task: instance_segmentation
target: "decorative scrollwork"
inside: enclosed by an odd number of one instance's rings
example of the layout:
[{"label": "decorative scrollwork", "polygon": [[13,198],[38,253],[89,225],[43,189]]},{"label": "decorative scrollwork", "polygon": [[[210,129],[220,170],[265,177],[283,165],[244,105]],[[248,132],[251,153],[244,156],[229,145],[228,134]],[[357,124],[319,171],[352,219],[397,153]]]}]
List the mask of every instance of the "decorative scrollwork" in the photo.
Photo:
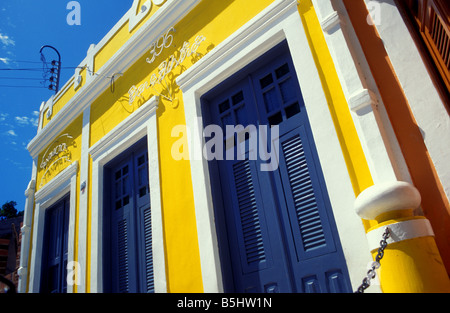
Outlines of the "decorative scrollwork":
[{"label": "decorative scrollwork", "polygon": [[[157,85],[162,83],[167,75],[176,68],[181,66],[187,57],[189,57],[196,53],[202,42],[207,39],[202,35],[198,35],[192,44],[187,41],[184,42],[180,50],[169,56],[169,58],[160,63],[157,69],[157,72],[153,74],[143,83],[138,86],[134,85],[128,90],[129,100],[129,105],[133,105],[134,99],[141,97],[144,91]],[[172,34],[168,35],[172,28],[170,28],[164,37],[165,39],[158,43],[162,52],[162,50],[165,46],[166,43],[168,47],[172,44],[173,38]],[[152,53],[154,57],[161,51],[156,52]],[[148,64],[154,59],[147,60]],[[166,97],[164,97],[171,101],[173,100]]]}]

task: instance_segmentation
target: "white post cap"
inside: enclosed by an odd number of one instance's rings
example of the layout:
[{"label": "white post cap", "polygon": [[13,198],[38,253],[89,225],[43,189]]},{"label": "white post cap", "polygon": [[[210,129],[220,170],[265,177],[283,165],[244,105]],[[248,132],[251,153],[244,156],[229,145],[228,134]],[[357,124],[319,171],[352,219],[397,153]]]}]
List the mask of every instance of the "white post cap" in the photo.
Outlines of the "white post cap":
[{"label": "white post cap", "polygon": [[416,209],[421,204],[421,197],[419,191],[412,185],[406,182],[395,181],[397,182],[392,182],[377,184],[370,187],[363,191],[356,199],[354,205],[356,212],[362,219],[373,220],[378,216],[384,213],[395,211],[411,209]]}]

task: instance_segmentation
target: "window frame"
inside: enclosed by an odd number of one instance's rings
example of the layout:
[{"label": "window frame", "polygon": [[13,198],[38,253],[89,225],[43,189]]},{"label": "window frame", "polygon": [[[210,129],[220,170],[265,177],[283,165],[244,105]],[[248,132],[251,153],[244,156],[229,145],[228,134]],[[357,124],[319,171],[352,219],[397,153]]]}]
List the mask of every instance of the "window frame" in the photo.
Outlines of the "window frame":
[{"label": "window frame", "polygon": [[[45,231],[45,216],[46,210],[50,208],[56,203],[62,199],[68,194],[70,194],[69,221],[68,248],[68,261],[74,261],[74,255],[75,237],[74,232],[75,221],[77,181],[78,161],[75,161],[39,190],[35,195],[35,204],[33,228],[32,245],[33,246],[30,263],[30,278],[29,291],[33,293],[40,291],[41,281],[41,276],[43,268],[42,260],[44,235]],[[73,292],[73,286],[67,285],[67,293]]]},{"label": "window frame", "polygon": [[[329,108],[318,71],[297,5],[297,1],[275,1],[216,47],[199,61],[179,76],[176,81],[183,94],[186,124],[193,135],[187,140],[190,150],[190,162],[195,205],[204,292],[220,292],[224,290],[218,246],[210,179],[207,160],[198,157],[195,151],[200,151],[205,144],[205,139],[202,135],[203,129],[201,102],[201,97],[284,40],[287,40],[300,85],[319,158],[345,256],[347,260],[361,254],[361,248],[354,245],[354,238],[362,238],[361,242],[365,241],[360,219],[357,215],[348,215],[348,204],[354,202],[354,194],[348,171],[333,121],[329,112]],[[353,265],[348,267],[351,280],[359,275],[360,267],[366,267],[361,257],[357,266]],[[353,234],[341,233],[341,229],[349,229],[349,224]],[[370,254],[366,254],[366,259],[370,260]]]},{"label": "window frame", "polygon": [[[447,48],[447,57],[450,58],[450,5],[443,3],[439,0],[434,0],[418,1],[417,16],[413,10],[413,0],[403,1],[395,0],[403,14],[413,36],[424,59],[430,74],[439,86],[437,87],[444,98],[450,99],[450,69],[444,67],[442,56],[432,37],[429,27],[431,16],[431,10],[436,14],[436,18],[441,19],[443,29],[447,34],[449,42],[446,46]],[[445,18],[447,18],[447,23],[444,22]],[[442,35],[440,39],[444,40]],[[447,104],[447,109],[450,108]]]}]

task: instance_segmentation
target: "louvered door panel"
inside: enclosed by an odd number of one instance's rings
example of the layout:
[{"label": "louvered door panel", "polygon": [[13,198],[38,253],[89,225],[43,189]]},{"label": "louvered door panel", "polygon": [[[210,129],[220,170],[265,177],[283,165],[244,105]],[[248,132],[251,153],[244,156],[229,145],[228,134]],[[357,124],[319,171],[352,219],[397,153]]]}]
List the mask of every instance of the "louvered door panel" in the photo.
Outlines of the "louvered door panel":
[{"label": "louvered door panel", "polygon": [[288,214],[293,232],[297,255],[299,261],[334,251],[335,247],[330,230],[326,207],[322,197],[322,192],[316,170],[312,152],[308,144],[307,136],[303,126],[302,126],[282,136],[280,140],[281,152],[280,159],[285,162],[280,162],[280,168],[284,194],[287,204]]},{"label": "louvered door panel", "polygon": [[124,212],[116,212],[115,216],[112,220],[111,226],[112,244],[112,282],[113,282],[112,291],[116,293],[132,293],[137,291],[135,284],[136,278],[136,262],[135,249],[133,246],[134,241],[133,232],[133,223],[131,219],[131,212],[124,210]]},{"label": "louvered door panel", "polygon": [[128,224],[126,218],[117,223],[117,247],[118,269],[118,291],[122,293],[129,293],[129,263],[128,258],[129,260],[128,243]]},{"label": "louvered door panel", "polygon": [[245,263],[250,267],[258,263],[265,261],[266,256],[265,255],[263,237],[262,237],[260,220],[255,194],[249,161],[245,160],[234,164],[233,169],[235,184],[235,188],[239,211],[242,245],[241,249],[245,252]]},{"label": "louvered door panel", "polygon": [[139,244],[139,264],[140,286],[140,291],[146,293],[154,292],[154,278],[153,265],[152,242],[151,210],[150,205],[149,181],[148,152],[146,151],[139,151],[134,154],[134,169],[135,177],[134,188],[133,188],[135,196],[137,209],[139,213],[137,217],[138,230],[137,237],[138,235],[137,241]]},{"label": "louvered door panel", "polygon": [[154,292],[154,278],[153,263],[152,240],[151,214],[151,209],[149,207],[144,210],[143,214],[144,232],[144,256],[145,278],[145,290],[148,294]]},{"label": "louvered door panel", "polygon": [[284,154],[289,182],[291,187],[298,224],[303,244],[304,250],[307,251],[324,246],[326,242],[314,192],[308,167],[303,149],[302,143],[299,136],[297,135],[282,143],[282,150]]},{"label": "louvered door panel", "polygon": [[267,173],[258,172],[258,162],[249,159],[248,150],[243,161],[227,161],[221,164],[229,180],[226,184],[229,188],[230,194],[226,196],[225,206],[228,217],[234,224],[230,229],[237,233],[230,236],[232,258],[235,265],[234,271],[236,292],[290,292],[292,287],[290,283],[286,257],[283,253],[283,248],[280,244],[281,236],[276,215],[276,205],[267,184],[262,183],[268,179]]}]

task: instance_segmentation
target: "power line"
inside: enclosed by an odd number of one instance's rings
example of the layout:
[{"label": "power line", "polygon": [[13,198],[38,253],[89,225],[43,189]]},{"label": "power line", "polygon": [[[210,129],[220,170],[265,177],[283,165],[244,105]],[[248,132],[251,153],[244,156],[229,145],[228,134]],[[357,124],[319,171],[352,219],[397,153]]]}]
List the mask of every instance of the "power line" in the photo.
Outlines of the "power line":
[{"label": "power line", "polygon": [[[44,63],[41,61],[28,61],[16,60],[12,60],[7,58],[7,61],[11,63],[25,63],[36,64],[40,64]],[[51,63],[49,62],[44,62],[45,63]]]},{"label": "power line", "polygon": [[[50,87],[44,86],[28,86],[22,85],[18,86],[8,85],[0,85],[0,87],[7,88],[41,88],[50,89],[54,87],[52,78],[54,79],[53,75],[55,75],[54,68],[50,69],[48,65],[54,66],[55,61],[50,62],[46,62],[44,57],[41,62],[30,61],[10,60],[8,59],[9,62],[21,63],[42,64],[43,66],[39,68],[32,67],[16,68],[0,68],[0,72],[15,72],[13,71],[26,72],[28,71],[33,72],[42,72],[42,78],[26,77],[0,77],[0,79],[10,80],[35,81],[41,81],[44,85],[46,81],[50,81],[52,83]],[[102,74],[97,73],[92,70],[87,66],[79,66],[75,67],[68,66],[64,67],[60,67],[60,69],[79,69],[88,71],[92,75],[100,76],[106,78],[111,79],[111,87],[113,88],[115,76],[120,76],[124,74],[120,73],[115,73],[111,76],[107,76]],[[49,78],[50,74],[52,77]]]},{"label": "power line", "polygon": [[0,77],[0,79],[17,80],[32,80],[43,81],[43,78],[35,78],[19,77]]},{"label": "power line", "polygon": [[[5,69],[0,69],[0,71],[43,71],[43,69],[41,68],[15,68],[17,69],[11,68],[7,68]],[[85,67],[61,67],[61,69],[75,69],[79,68],[82,69]]]},{"label": "power line", "polygon": [[37,88],[41,89],[42,88],[47,89],[46,87],[40,86],[20,86],[4,85],[0,85],[0,88]]},{"label": "power line", "polygon": [[42,71],[42,68],[19,68],[15,69],[9,68],[5,68],[7,69],[0,69],[0,71]]}]

